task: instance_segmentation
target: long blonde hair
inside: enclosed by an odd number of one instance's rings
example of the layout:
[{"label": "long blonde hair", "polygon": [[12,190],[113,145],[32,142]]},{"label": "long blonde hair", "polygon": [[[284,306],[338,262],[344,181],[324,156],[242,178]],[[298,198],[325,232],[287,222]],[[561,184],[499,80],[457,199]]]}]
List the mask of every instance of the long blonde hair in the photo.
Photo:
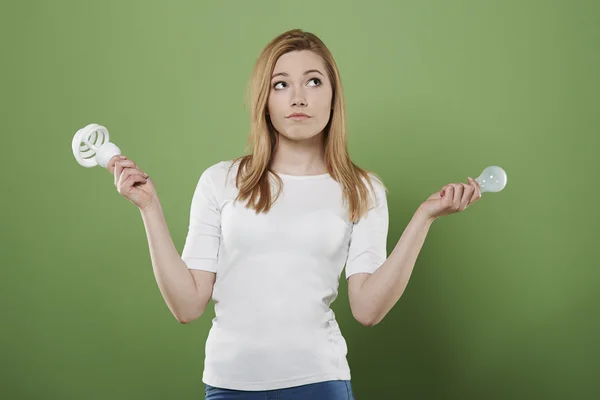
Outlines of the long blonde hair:
[{"label": "long blonde hair", "polygon": [[[339,71],[332,55],[324,43],[314,34],[297,29],[292,29],[277,36],[264,48],[256,61],[248,87],[250,106],[251,125],[247,145],[250,154],[233,159],[232,167],[239,162],[236,184],[239,192],[236,201],[248,200],[246,206],[255,209],[257,213],[262,212],[267,213],[281,192],[283,182],[277,174],[269,168],[277,145],[278,136],[267,114],[267,108],[271,77],[276,63],[280,56],[291,51],[310,50],[322,57],[332,86],[332,114],[324,133],[324,160],[329,173],[333,179],[342,185],[344,202],[349,206],[349,220],[356,223],[369,209],[367,183],[375,197],[374,189],[368,174],[376,178],[387,193],[387,189],[376,174],[362,169],[351,161],[347,148],[347,141],[345,125],[345,103]],[[272,173],[279,184],[278,194],[273,199],[268,174]]]}]

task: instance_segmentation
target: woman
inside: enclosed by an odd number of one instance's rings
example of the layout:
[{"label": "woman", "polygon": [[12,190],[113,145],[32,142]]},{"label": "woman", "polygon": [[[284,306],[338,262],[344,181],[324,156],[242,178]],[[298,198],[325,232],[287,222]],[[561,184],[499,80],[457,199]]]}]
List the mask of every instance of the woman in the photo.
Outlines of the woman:
[{"label": "woman", "polygon": [[377,325],[399,299],[406,285],[430,225],[440,216],[463,210],[481,196],[476,182],[448,184],[421,204],[392,253],[387,257],[388,212],[385,186],[374,174],[366,172],[351,161],[347,149],[344,114],[344,100],[339,72],[331,53],[317,36],[300,30],[291,30],[276,37],[265,47],[257,61],[250,84],[251,104],[250,155],[210,165],[201,175],[192,199],[189,230],[181,257],[172,242],[152,180],[132,161],[123,156],[113,158],[108,166],[119,192],[140,208],[147,234],[154,272],[160,291],[174,316],[184,324],[201,317],[211,297],[215,305],[215,316],[207,341],[203,380],[206,385],[206,399],[283,399],[353,399],[346,343],[330,306],[337,296],[339,279],[344,267],[352,315],[364,326]]}]

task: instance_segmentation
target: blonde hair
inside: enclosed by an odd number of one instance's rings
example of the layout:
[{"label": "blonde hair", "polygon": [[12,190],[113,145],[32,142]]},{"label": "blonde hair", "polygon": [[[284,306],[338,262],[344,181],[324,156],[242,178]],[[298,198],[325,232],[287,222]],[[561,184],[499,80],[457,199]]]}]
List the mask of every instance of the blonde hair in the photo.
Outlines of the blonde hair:
[{"label": "blonde hair", "polygon": [[[257,213],[262,212],[267,213],[281,192],[283,182],[277,174],[270,169],[272,158],[277,145],[278,135],[270,121],[267,111],[271,77],[276,63],[280,56],[291,51],[309,50],[322,57],[332,88],[332,114],[324,133],[324,160],[330,176],[342,185],[344,202],[349,206],[349,219],[355,223],[369,210],[367,182],[374,195],[375,191],[369,178],[369,174],[376,178],[387,193],[387,188],[375,174],[362,169],[351,161],[347,148],[347,141],[345,125],[345,104],[340,75],[334,59],[326,45],[314,34],[296,28],[279,35],[267,44],[256,61],[248,87],[250,106],[251,125],[247,145],[250,154],[234,159],[231,167],[239,163],[236,183],[239,193],[235,200],[247,200],[246,206],[255,209]],[[275,197],[272,197],[268,173],[272,173],[279,184],[279,189]]]}]

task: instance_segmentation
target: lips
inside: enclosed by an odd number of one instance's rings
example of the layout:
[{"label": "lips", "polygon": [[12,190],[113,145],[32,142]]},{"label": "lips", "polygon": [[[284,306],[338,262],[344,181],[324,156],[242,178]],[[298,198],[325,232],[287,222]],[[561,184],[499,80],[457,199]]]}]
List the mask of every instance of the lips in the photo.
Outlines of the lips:
[{"label": "lips", "polygon": [[310,118],[307,114],[301,113],[293,113],[289,115],[288,114],[287,118],[299,119],[304,118]]}]

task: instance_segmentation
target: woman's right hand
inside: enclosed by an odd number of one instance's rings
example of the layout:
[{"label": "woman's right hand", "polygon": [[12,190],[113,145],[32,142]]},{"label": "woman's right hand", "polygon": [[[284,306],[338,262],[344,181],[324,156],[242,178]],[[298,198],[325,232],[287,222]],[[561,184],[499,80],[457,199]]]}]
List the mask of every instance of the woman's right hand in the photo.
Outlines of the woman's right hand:
[{"label": "woman's right hand", "polygon": [[114,175],[114,184],[120,194],[137,206],[141,211],[159,202],[157,192],[154,184],[147,174],[140,170],[137,165],[133,161],[122,155],[112,157],[107,164],[107,169]]}]

